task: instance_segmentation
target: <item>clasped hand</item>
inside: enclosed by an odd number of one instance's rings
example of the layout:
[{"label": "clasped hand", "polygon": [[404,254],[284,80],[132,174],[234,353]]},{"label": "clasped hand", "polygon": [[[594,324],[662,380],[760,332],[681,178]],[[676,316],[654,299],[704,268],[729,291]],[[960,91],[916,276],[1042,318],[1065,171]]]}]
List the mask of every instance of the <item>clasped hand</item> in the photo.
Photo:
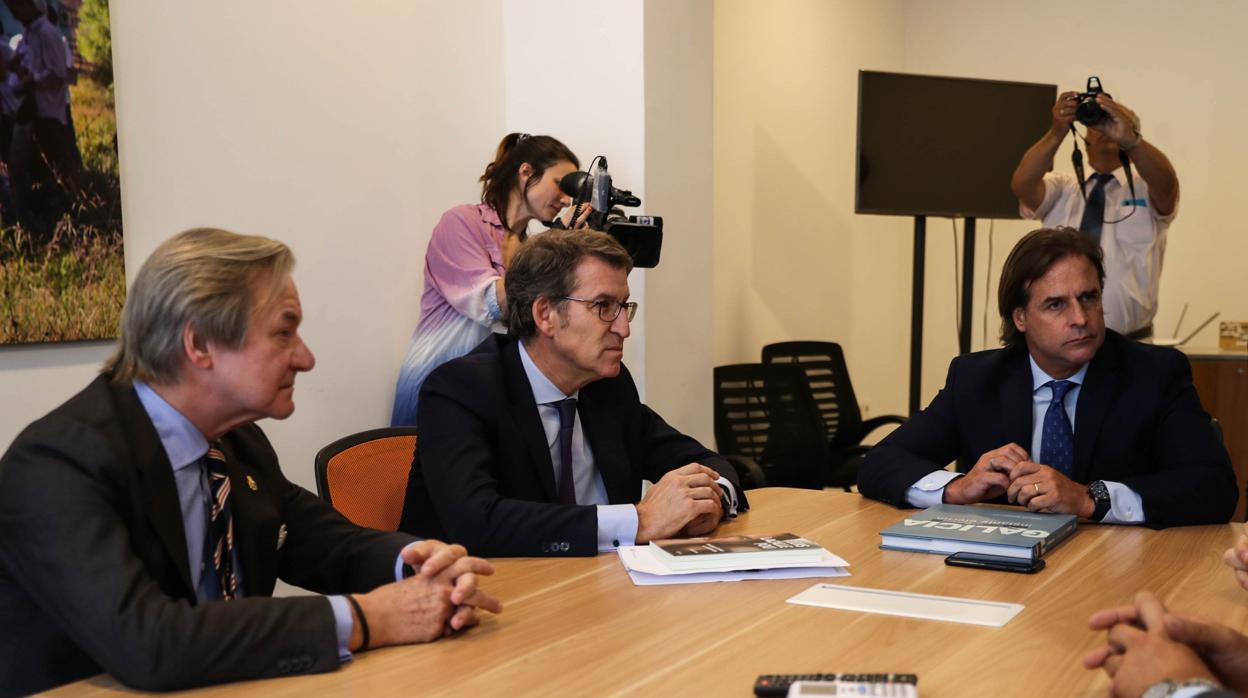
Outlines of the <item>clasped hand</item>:
[{"label": "clasped hand", "polygon": [[1013,442],[982,455],[972,469],[963,476],[950,482],[945,488],[945,502],[957,504],[971,504],[1005,495],[1009,501],[1035,511],[1066,513],[1088,517],[1095,508],[1083,485],[1077,483],[1052,467],[1032,461],[1026,450]]},{"label": "clasped hand", "polygon": [[677,536],[699,536],[712,532],[723,517],[723,508],[721,504],[722,490],[717,483],[719,473],[704,465],[692,463],[667,473],[647,491],[641,502],[636,505],[638,515],[637,544]]},{"label": "clasped hand", "polygon": [[1222,624],[1195,617],[1169,612],[1157,597],[1148,592],[1139,592],[1133,604],[1101,610],[1089,619],[1091,630],[1106,631],[1105,644],[1092,650],[1082,660],[1087,669],[1103,669],[1112,679],[1111,696],[1134,698],[1161,680],[1212,679],[1233,690],[1241,692],[1248,690],[1248,637]]},{"label": "clasped hand", "polygon": [[[366,594],[358,595],[357,599],[370,627],[370,647],[417,642],[426,642],[476,624],[478,609],[499,613],[502,609],[501,603],[477,587],[479,578],[493,574],[492,564],[482,559],[468,556],[464,547],[429,539],[408,544],[400,553],[403,562],[417,572],[414,576],[379,587]],[[349,647],[354,650],[361,642],[360,625],[357,621]]]}]

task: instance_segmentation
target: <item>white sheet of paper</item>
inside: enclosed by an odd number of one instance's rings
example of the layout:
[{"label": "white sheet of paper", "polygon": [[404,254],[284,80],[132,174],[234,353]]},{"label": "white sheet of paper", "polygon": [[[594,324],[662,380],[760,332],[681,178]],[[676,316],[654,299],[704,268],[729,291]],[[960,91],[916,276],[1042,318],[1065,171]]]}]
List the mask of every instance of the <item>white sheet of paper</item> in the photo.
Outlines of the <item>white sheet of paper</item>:
[{"label": "white sheet of paper", "polygon": [[823,559],[802,563],[751,565],[745,570],[732,566],[720,569],[709,569],[675,571],[670,569],[660,560],[656,558],[649,545],[636,545],[634,546],[622,546],[616,551],[626,569],[658,576],[671,576],[697,574],[704,574],[712,572],[750,572],[752,577],[755,570],[795,569],[804,568],[841,568],[850,566],[847,561],[825,550]]},{"label": "white sheet of paper", "polygon": [[787,600],[788,603],[916,618],[954,622],[1001,628],[1025,607],[1019,604],[953,597],[930,595],[828,584],[817,584]]}]

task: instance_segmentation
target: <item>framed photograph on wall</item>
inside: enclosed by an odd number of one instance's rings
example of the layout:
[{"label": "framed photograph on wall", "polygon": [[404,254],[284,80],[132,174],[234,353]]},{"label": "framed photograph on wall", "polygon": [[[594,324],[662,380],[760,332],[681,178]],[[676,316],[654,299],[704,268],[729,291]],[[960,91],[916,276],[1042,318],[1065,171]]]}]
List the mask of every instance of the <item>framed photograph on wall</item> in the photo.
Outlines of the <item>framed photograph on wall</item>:
[{"label": "framed photograph on wall", "polygon": [[120,188],[108,0],[4,0],[0,8],[0,318],[0,345],[105,339],[115,337],[125,293],[125,280]]}]

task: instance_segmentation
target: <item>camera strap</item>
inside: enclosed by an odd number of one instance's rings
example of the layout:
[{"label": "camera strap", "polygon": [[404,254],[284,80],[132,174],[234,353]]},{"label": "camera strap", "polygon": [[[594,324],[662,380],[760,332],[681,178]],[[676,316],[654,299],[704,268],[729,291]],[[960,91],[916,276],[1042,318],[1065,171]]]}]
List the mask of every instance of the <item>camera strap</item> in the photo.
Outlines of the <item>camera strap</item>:
[{"label": "camera strap", "polygon": [[1120,162],[1124,168],[1124,172],[1128,185],[1131,197],[1131,205],[1133,209],[1137,199],[1134,184],[1133,173],[1129,156],[1126,151],[1120,149],[1118,154]]},{"label": "camera strap", "polygon": [[1087,195],[1085,189],[1086,179],[1083,164],[1083,157],[1078,145],[1079,136],[1073,124],[1069,126],[1072,136],[1072,141],[1073,147],[1072,156],[1072,163],[1077,179],[1079,192],[1086,205]]}]

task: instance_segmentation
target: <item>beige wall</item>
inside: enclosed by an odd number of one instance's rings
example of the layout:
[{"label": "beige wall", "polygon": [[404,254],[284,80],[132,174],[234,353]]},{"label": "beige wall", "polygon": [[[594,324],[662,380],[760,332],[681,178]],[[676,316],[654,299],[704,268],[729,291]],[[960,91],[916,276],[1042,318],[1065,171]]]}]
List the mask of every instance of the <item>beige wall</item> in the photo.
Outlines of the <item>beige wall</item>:
[{"label": "beige wall", "polygon": [[646,210],[664,218],[665,235],[660,266],[647,272],[646,345],[647,343],[647,403],[678,428],[713,448],[712,391],[713,303],[712,226],[712,113],[713,9],[711,0],[646,0],[645,7],[645,105]]},{"label": "beige wall", "polygon": [[[895,391],[893,373],[904,373],[908,322],[897,322],[879,298],[891,299],[909,290],[909,227],[904,220],[853,215],[853,189],[858,69],[900,70],[903,62],[902,2],[830,2],[806,0],[760,3],[743,0],[721,0],[715,4],[714,129],[715,317],[715,364],[757,361],[763,344],[792,339],[828,339],[845,345],[859,393],[891,410],[904,404],[904,392]],[[869,346],[856,339],[861,327],[881,336]]]},{"label": "beige wall", "polygon": [[[755,360],[762,343],[786,339],[828,338],[845,344],[857,391],[872,413],[904,411],[907,391],[912,226],[910,220],[852,214],[857,69],[867,69],[1057,83],[1062,89],[1081,88],[1088,74],[1100,74],[1110,92],[1142,115],[1145,135],[1173,159],[1184,188],[1180,214],[1170,233],[1157,323],[1162,334],[1171,332],[1184,302],[1191,303],[1184,326],[1189,330],[1215,310],[1232,319],[1248,319],[1248,296],[1242,282],[1248,243],[1233,187],[1248,156],[1248,142],[1239,134],[1248,118],[1248,95],[1238,74],[1248,55],[1239,35],[1248,22],[1248,4],[1209,1],[1179,4],[1165,1],[1087,3],[1064,0],[1039,5],[968,0],[908,0],[892,3],[788,1],[764,4],[722,1],[715,5],[715,79],[716,363]],[[948,218],[928,221],[923,403],[934,395],[957,348],[953,235]],[[1002,260],[1012,245],[1032,224],[1014,221],[995,222],[993,261],[988,262],[988,221],[980,221],[972,347],[983,348],[983,325],[987,320],[987,346],[994,346],[999,320],[992,297],[984,314],[984,290],[994,291]],[[1216,329],[1210,326],[1193,343],[1216,344]],[[969,107],[965,136],[972,145],[977,124]],[[1069,170],[1069,149],[1058,154],[1056,167]]]}]

